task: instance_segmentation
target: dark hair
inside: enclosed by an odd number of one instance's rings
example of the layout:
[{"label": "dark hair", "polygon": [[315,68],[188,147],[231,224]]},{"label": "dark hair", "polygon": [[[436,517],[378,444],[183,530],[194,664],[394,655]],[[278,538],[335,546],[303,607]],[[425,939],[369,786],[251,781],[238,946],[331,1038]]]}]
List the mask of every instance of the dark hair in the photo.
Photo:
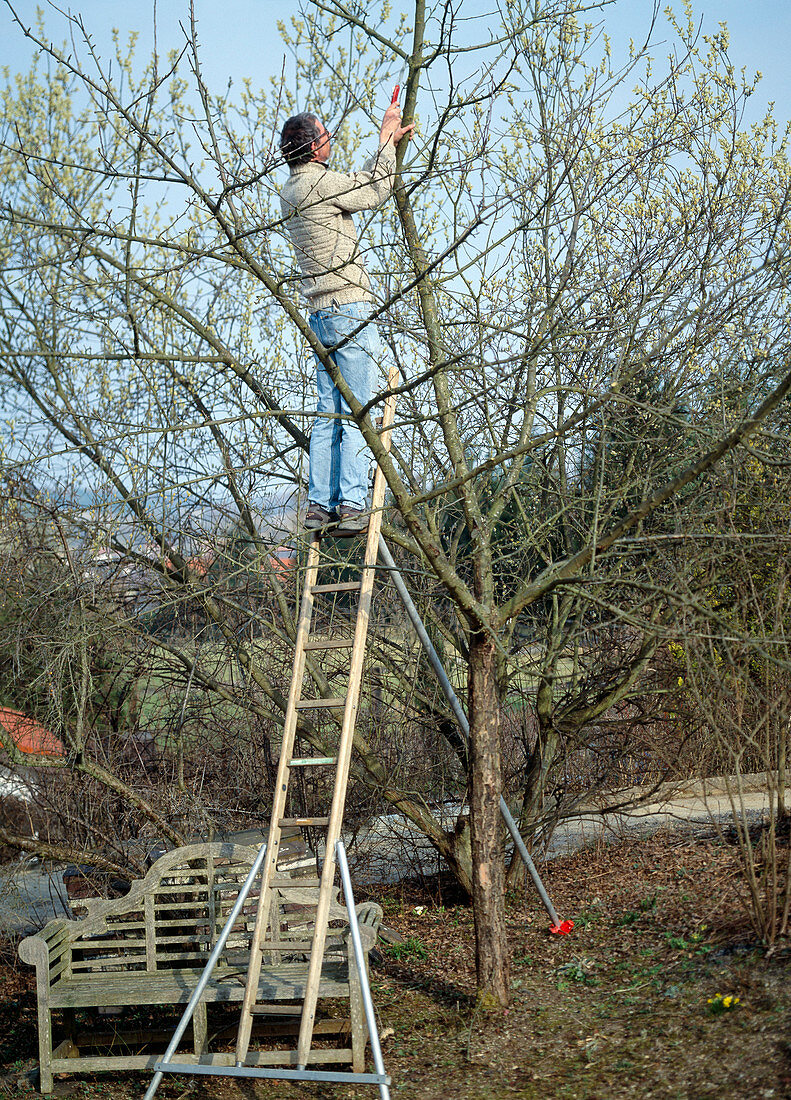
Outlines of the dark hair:
[{"label": "dark hair", "polygon": [[312,143],[320,138],[320,133],[316,117],[309,113],[304,112],[288,119],[283,126],[280,138],[280,149],[288,165],[304,164],[312,160],[313,156]]}]

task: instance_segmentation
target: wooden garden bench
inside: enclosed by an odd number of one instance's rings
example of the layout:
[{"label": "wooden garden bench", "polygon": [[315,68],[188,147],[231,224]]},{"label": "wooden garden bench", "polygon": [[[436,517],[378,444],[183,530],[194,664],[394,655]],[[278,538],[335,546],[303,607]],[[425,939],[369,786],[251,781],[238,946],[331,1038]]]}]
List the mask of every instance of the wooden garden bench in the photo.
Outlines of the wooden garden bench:
[{"label": "wooden garden bench", "polygon": [[[152,1070],[170,1034],[157,1035],[159,1051],[151,1051],[152,1033],[142,1030],[105,1036],[114,1053],[84,1054],[85,1046],[97,1047],[102,1036],[77,1034],[74,1013],[90,1009],[136,1006],[179,1006],[187,1003],[258,851],[254,848],[231,843],[202,843],[164,853],[122,899],[85,899],[79,903],[87,915],[77,920],[56,919],[19,944],[20,958],[36,968],[41,1092],[52,1092],[54,1073]],[[302,1000],[307,975],[309,942],[318,894],[318,879],[293,878],[283,872],[274,881],[268,939],[274,937],[278,946],[265,952],[257,999],[276,1016],[290,1014],[283,1003]],[[318,1021],[314,1034],[350,1033],[351,1047],[311,1050],[311,1062],[352,1063],[352,1070],[362,1073],[367,1035],[358,974],[348,934],[347,911],[335,895],[331,909],[331,924],[323,964],[319,997],[349,999],[348,1019]],[[235,1051],[208,1051],[207,1003],[241,1002],[258,895],[254,888],[227,942],[195,1014],[192,1032],[193,1052],[180,1052],[177,1060],[217,1065],[235,1065]],[[366,957],[377,936],[383,910],[368,901],[356,907]],[[296,1065],[295,1050],[250,1050],[249,1063],[261,1065]],[[62,1013],[66,1036],[53,1048],[53,1011]],[[291,1021],[300,1019],[292,1003]],[[281,1018],[275,1027],[289,1030]]]}]

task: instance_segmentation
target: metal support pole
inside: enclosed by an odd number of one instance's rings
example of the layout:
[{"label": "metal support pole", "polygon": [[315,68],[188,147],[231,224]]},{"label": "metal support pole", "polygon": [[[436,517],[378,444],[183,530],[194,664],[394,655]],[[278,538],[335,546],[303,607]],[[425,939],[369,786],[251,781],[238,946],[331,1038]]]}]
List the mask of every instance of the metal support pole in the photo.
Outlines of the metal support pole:
[{"label": "metal support pole", "polygon": [[[465,738],[469,740],[469,722],[425,627],[418,611],[413,602],[384,538],[380,534],[379,545],[379,556],[389,572],[394,584],[446,698]],[[554,928],[561,929],[563,924],[543,884],[505,799],[500,796],[500,811],[505,825],[526,867],[540,898],[552,921]]]},{"label": "metal support pole", "polygon": [[[297,1083],[312,1082],[324,1082],[342,1084],[383,1084],[379,1074],[357,1074],[346,1071],[318,1070],[305,1069],[265,1068],[254,1066],[199,1065],[194,1063],[169,1063],[167,1070],[182,1075],[226,1077],[246,1079],[283,1080]],[[390,1078],[386,1076],[385,1081],[389,1082]]]},{"label": "metal support pole", "polygon": [[[170,1062],[187,1027],[215,966],[265,859],[267,846],[263,844],[256,858],[233,906],[212,951],[195,989],[192,994],[166,1051],[158,1065],[163,1066]],[[143,1100],[152,1100],[167,1070],[159,1069],[155,1074]]]},{"label": "metal support pole", "polygon": [[[357,966],[373,1059],[378,1077],[386,1077],[385,1072],[374,1008],[362,946],[347,858],[343,841],[339,838],[336,844],[336,856],[342,882],[350,929],[354,955]],[[389,1086],[385,1083],[379,1082],[380,1100],[390,1100]]]}]

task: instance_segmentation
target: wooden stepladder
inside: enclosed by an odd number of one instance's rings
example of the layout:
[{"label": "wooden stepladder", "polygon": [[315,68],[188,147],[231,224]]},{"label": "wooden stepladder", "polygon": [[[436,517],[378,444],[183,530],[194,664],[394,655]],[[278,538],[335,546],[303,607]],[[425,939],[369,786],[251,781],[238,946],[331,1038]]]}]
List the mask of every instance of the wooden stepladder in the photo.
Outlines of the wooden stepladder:
[{"label": "wooden stepladder", "polygon": [[[358,708],[386,485],[381,469],[377,466],[374,480],[371,511],[359,581],[317,584],[322,555],[322,534],[311,537],[296,637],[293,671],[287,706],[265,859],[236,1046],[236,1067],[243,1066],[248,1054],[260,977],[268,942],[278,941],[278,930],[269,928],[273,884],[276,878],[282,831],[285,827],[298,826],[326,829],[324,855],[296,1054],[296,1069],[305,1070],[309,1059],[329,920],[335,887],[336,846],[341,835],[353,740]],[[335,756],[294,756],[298,712],[333,707],[344,711]],[[350,649],[349,671],[345,696],[315,698],[302,696],[307,652]],[[286,816],[291,778],[301,769],[334,769],[331,800],[327,816],[296,818]],[[315,595],[358,592],[359,596],[353,637],[311,636]],[[388,449],[395,408],[395,395],[391,393],[386,399],[382,421],[382,443]],[[388,388],[393,389],[398,372],[392,368]]]}]

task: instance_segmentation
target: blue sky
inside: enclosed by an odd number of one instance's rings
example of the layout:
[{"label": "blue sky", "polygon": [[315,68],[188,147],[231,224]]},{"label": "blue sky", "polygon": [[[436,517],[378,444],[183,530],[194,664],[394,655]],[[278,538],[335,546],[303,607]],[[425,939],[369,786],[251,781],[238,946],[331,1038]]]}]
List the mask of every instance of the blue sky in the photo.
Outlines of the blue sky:
[{"label": "blue sky", "polygon": [[[216,91],[225,87],[229,78],[249,77],[260,83],[281,70],[283,55],[275,24],[299,9],[296,0],[196,0],[207,80]],[[704,33],[714,32],[720,22],[727,22],[731,33],[731,57],[736,67],[762,71],[764,78],[751,106],[756,117],[769,100],[775,100],[778,118],[787,119],[791,114],[791,68],[787,62],[791,36],[791,4],[786,0],[694,0],[694,12],[702,19]],[[152,45],[153,0],[71,0],[62,4],[82,14],[101,51],[108,53],[110,28],[116,26],[125,34],[131,30],[140,31],[139,48],[147,52]],[[647,27],[652,7],[651,0],[619,0],[589,17],[593,21],[602,20],[616,51],[625,50],[630,35],[638,39]],[[12,24],[8,8],[0,7],[0,64],[14,70],[26,68],[31,50]],[[178,22],[187,18],[188,0],[157,0],[159,45],[166,48],[183,41]],[[63,19],[40,0],[15,0],[22,17],[33,20],[37,3],[42,2],[51,36],[57,42],[64,38]],[[471,16],[491,10],[487,0],[462,0],[461,15]],[[681,0],[675,0],[674,6],[680,12]]]}]

